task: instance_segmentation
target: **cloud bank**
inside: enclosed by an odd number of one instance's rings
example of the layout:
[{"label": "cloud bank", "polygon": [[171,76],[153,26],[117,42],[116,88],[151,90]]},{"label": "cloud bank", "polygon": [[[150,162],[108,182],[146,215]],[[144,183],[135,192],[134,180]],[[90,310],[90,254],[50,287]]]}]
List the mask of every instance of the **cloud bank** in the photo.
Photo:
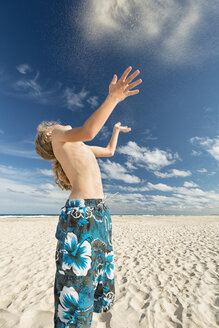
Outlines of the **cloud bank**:
[{"label": "cloud bank", "polygon": [[218,45],[217,31],[212,31],[211,22],[218,19],[219,13],[219,3],[216,1],[206,2],[202,0],[195,0],[179,1],[167,0],[163,1],[155,0],[147,0],[143,1],[135,0],[92,0],[83,2],[83,7],[80,8],[81,16],[79,23],[86,39],[96,46],[99,45],[103,46],[108,44],[120,46],[126,50],[144,49],[146,53],[157,56],[165,62],[171,64],[193,63],[196,61],[217,53]]},{"label": "cloud bank", "polygon": [[190,138],[190,142],[194,145],[197,145],[201,147],[210,154],[218,161],[219,161],[219,135],[214,138],[204,137],[199,137],[197,136]]}]

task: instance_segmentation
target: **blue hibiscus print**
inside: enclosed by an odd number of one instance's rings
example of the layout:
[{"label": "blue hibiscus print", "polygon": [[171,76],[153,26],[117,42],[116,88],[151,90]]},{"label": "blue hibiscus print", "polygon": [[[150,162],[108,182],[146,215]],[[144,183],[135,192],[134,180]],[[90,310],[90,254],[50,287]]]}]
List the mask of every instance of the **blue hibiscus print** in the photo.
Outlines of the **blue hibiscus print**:
[{"label": "blue hibiscus print", "polygon": [[79,296],[77,292],[74,288],[75,287],[67,287],[65,285],[60,295],[60,303],[62,303],[58,305],[58,316],[61,321],[67,324],[71,322],[71,323],[75,323],[74,320],[75,320],[75,316],[78,305],[79,300]]},{"label": "blue hibiscus print", "polygon": [[78,276],[83,276],[87,275],[87,273],[91,266],[91,247],[90,243],[86,240],[85,240],[78,244],[78,240],[77,237],[78,236],[71,232],[69,233],[68,233],[64,243],[63,257],[62,268],[64,270],[68,270],[72,269],[73,272]]},{"label": "blue hibiscus print", "polygon": [[112,250],[110,253],[106,254],[106,263],[105,268],[106,274],[109,279],[113,279],[114,277],[114,255]]}]

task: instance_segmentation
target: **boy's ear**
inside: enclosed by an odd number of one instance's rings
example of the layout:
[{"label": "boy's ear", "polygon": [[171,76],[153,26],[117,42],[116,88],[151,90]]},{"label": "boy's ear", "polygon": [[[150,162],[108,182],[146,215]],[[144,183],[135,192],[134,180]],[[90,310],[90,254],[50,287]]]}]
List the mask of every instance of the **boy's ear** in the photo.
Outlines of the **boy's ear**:
[{"label": "boy's ear", "polygon": [[47,136],[51,136],[52,134],[52,132],[50,131],[46,133]]}]

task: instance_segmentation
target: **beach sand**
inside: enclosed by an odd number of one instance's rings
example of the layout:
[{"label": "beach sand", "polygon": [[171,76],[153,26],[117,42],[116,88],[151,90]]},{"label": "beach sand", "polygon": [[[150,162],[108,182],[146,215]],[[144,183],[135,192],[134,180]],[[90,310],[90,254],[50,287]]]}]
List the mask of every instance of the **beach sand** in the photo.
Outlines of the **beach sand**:
[{"label": "beach sand", "polygon": [[[216,328],[219,323],[219,282],[217,275],[219,223],[219,216],[163,216],[159,217],[117,216],[112,215],[116,297],[114,305],[109,312],[102,314],[94,314],[91,328],[171,328]],[[59,217],[53,218],[38,218],[0,219],[0,226],[0,327],[9,328],[53,328],[53,312],[54,303],[53,288],[55,273],[55,255],[56,243],[55,232]]]}]

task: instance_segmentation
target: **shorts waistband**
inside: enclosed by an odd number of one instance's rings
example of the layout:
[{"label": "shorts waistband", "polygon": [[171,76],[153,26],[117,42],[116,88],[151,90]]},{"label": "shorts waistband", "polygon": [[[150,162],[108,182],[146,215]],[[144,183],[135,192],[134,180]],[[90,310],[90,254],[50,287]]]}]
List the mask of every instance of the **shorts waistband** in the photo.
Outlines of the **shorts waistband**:
[{"label": "shorts waistband", "polygon": [[80,206],[78,207],[88,206],[92,206],[96,207],[98,204],[103,203],[103,199],[101,198],[91,198],[87,199],[67,199],[65,206],[66,207],[75,207]]}]

